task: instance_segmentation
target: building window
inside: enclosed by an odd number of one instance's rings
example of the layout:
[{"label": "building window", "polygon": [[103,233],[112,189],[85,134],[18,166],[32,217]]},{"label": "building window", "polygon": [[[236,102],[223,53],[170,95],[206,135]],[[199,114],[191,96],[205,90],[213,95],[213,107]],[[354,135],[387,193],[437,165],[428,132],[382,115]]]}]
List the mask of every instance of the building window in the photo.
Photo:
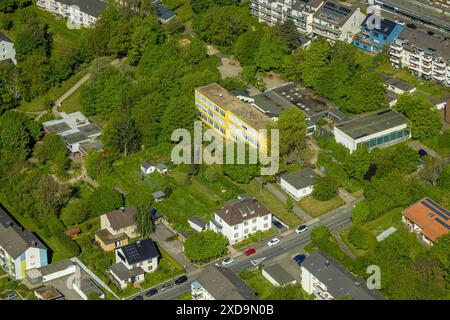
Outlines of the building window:
[{"label": "building window", "polygon": [[264,228],[268,228],[268,224],[266,224],[268,223],[264,224]]},{"label": "building window", "polygon": [[257,220],[256,218],[252,220],[252,223],[255,224]]},{"label": "building window", "polygon": [[257,227],[255,225],[252,229],[252,231],[256,231],[257,229]]},{"label": "building window", "polygon": [[238,238],[239,236],[238,232],[237,234],[236,232],[234,235],[234,238]]},{"label": "building window", "polygon": [[265,221],[268,220],[269,216],[267,214],[264,218]]},{"label": "building window", "polygon": [[244,233],[247,234],[248,233],[248,229],[244,229]]},{"label": "building window", "polygon": [[238,230],[238,225],[235,225],[234,228],[234,230]]}]

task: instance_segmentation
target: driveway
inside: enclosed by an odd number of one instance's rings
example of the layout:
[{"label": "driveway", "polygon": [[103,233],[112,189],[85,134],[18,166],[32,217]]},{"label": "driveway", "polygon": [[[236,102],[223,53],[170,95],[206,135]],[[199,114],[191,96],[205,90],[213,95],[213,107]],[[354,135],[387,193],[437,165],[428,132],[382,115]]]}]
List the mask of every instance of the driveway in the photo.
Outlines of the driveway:
[{"label": "driveway", "polygon": [[170,239],[169,241],[166,239],[172,238],[175,234],[165,226],[162,224],[156,224],[155,232],[151,234],[151,238],[161,247],[173,258],[180,264],[187,267],[187,271],[191,271],[195,269],[195,266],[187,259],[185,257],[183,250],[183,244],[181,240],[177,239]]},{"label": "driveway", "polygon": [[417,151],[421,150],[419,149],[424,149],[429,155],[437,159],[441,159],[441,157],[437,152],[421,143],[418,141],[412,140],[414,141],[410,141],[408,145],[413,149]]}]

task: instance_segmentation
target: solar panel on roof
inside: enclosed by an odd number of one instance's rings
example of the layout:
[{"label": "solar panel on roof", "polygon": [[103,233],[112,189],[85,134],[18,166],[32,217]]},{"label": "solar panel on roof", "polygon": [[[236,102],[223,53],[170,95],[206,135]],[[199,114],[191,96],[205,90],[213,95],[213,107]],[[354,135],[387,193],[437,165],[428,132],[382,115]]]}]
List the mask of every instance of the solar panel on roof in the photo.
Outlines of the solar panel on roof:
[{"label": "solar panel on roof", "polygon": [[426,202],[427,201],[435,207],[443,212],[447,215],[450,216],[450,212],[429,198],[425,198]]},{"label": "solar panel on roof", "polygon": [[449,230],[450,230],[450,225],[446,223],[440,219],[439,218],[435,218],[436,221],[445,227]]},{"label": "solar panel on roof", "polygon": [[350,9],[344,7],[340,7],[338,11],[341,13],[346,14],[344,15],[348,15],[351,11]]},{"label": "solar panel on roof", "polygon": [[332,10],[336,8],[336,4],[331,2],[326,2],[325,6],[324,7],[328,9],[331,9]]},{"label": "solar panel on roof", "polygon": [[308,3],[310,1],[308,0],[299,0],[304,3]]},{"label": "solar panel on roof", "polygon": [[446,220],[449,220],[449,217],[448,217],[444,214],[426,202],[424,201],[420,202],[429,209],[433,211],[433,212],[437,214]]}]

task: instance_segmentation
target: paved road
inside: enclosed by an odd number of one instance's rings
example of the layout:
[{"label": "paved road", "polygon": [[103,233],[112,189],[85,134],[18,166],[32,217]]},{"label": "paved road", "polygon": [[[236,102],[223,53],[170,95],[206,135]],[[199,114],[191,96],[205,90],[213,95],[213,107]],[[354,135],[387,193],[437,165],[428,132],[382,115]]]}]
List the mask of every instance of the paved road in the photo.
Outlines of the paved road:
[{"label": "paved road", "polygon": [[[254,246],[257,250],[256,254],[249,257],[242,254],[238,257],[234,258],[234,264],[230,265],[230,269],[237,273],[242,269],[255,267],[251,264],[251,260],[253,260],[265,257],[265,259],[262,263],[264,264],[277,257],[284,254],[292,254],[293,257],[296,254],[311,241],[310,236],[310,231],[300,236],[291,230],[284,237],[280,237],[280,243],[273,247],[269,247],[264,242]],[[178,297],[190,292],[190,284],[197,279],[202,270],[198,269],[193,272],[187,274],[189,281],[179,286],[176,286],[163,292],[161,292],[150,298],[144,297],[145,299],[158,300],[174,300]],[[314,226],[327,225],[332,231],[341,229],[347,227],[351,224],[350,214],[351,212],[351,208],[336,214],[325,218],[313,224]]]}]

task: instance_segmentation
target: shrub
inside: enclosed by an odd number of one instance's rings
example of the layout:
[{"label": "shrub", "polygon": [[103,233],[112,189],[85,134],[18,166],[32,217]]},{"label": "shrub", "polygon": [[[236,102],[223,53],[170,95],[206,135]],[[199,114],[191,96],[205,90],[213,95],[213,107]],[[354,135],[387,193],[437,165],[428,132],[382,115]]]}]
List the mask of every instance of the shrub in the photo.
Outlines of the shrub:
[{"label": "shrub", "polygon": [[311,239],[314,244],[318,244],[323,242],[328,241],[328,240],[331,235],[329,228],[326,226],[320,226],[313,229],[311,235]]},{"label": "shrub", "polygon": [[350,228],[348,236],[348,240],[356,247],[360,249],[367,250],[372,248],[375,246],[376,240],[374,236],[367,230],[363,228],[360,226],[354,226]]},{"label": "shrub", "polygon": [[185,255],[193,262],[205,263],[222,256],[227,253],[228,240],[222,235],[211,231],[205,231],[207,232],[196,233],[191,235],[186,241],[184,245]]},{"label": "shrub", "polygon": [[121,193],[120,193],[111,187],[104,185],[102,185],[93,192],[89,198],[88,203],[90,214],[93,218],[100,215],[114,210],[119,208],[124,205],[124,200]]},{"label": "shrub", "polygon": [[85,221],[88,216],[88,204],[82,200],[78,199],[71,202],[61,211],[61,215],[60,217],[62,221],[65,225],[67,227],[75,225]]},{"label": "shrub", "polygon": [[336,178],[332,176],[326,176],[324,177],[319,177],[315,179],[314,188],[312,195],[315,199],[322,201],[325,201],[330,199],[336,196],[336,193],[339,186],[339,184]]}]

